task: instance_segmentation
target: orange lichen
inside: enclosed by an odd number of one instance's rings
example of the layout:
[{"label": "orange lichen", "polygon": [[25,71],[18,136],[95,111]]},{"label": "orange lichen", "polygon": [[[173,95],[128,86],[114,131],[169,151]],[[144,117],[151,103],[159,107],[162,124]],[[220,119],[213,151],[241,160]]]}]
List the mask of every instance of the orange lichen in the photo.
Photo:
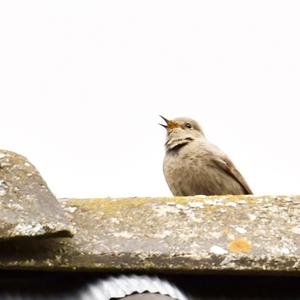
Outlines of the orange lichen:
[{"label": "orange lichen", "polygon": [[250,242],[243,238],[239,238],[234,240],[229,243],[228,248],[231,252],[240,253],[249,253],[251,250],[251,246]]}]

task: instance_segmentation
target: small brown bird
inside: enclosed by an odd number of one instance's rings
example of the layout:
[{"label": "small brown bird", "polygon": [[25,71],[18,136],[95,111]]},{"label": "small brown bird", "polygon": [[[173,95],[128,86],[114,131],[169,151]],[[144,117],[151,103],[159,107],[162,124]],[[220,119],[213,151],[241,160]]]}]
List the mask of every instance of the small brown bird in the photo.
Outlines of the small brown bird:
[{"label": "small brown bird", "polygon": [[206,138],[201,128],[197,122],[189,118],[178,118],[169,120],[161,116],[167,125],[159,124],[167,129],[166,150],[163,167],[165,177],[169,187],[174,196],[210,195],[245,194],[252,194],[252,191],[245,180],[229,158],[216,146],[210,143]]}]

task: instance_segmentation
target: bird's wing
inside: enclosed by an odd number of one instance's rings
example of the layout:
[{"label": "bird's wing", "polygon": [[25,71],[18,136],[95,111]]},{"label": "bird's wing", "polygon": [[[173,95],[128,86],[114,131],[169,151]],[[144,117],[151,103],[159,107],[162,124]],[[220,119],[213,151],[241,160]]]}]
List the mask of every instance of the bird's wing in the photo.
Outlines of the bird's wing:
[{"label": "bird's wing", "polygon": [[237,181],[238,181],[245,191],[246,194],[253,194],[253,193],[249,186],[241,174],[236,168],[231,160],[226,156],[221,156],[223,157],[214,157],[213,160],[214,164],[218,166],[220,168],[226,173]]}]

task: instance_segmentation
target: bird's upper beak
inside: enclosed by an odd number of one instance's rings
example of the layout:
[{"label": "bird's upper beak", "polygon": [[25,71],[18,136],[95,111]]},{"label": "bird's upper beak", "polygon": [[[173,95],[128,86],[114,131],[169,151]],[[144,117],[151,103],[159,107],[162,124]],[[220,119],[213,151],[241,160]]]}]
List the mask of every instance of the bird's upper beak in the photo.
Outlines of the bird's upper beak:
[{"label": "bird's upper beak", "polygon": [[158,125],[160,125],[167,129],[171,129],[180,127],[181,126],[177,123],[171,120],[169,120],[164,117],[160,115],[160,116],[166,123],[166,125],[158,123],[160,124]]}]

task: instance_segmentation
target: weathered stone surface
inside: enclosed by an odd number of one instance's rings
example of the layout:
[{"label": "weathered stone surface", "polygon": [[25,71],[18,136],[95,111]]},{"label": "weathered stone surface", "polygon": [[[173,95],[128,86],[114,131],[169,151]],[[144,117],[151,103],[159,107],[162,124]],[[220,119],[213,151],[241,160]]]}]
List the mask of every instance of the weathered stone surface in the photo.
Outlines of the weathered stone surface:
[{"label": "weathered stone surface", "polygon": [[42,236],[61,236],[66,237],[71,236],[72,227],[59,203],[50,191],[38,172],[25,158],[15,153],[3,150],[0,150],[0,239],[7,239]]},{"label": "weathered stone surface", "polygon": [[0,269],[21,269],[119,271],[130,270],[170,272],[273,272],[300,273],[300,196],[227,196],[199,197],[172,198],[86,199],[74,199],[62,200],[62,203],[72,219],[77,231],[72,239],[39,240],[2,243],[0,249]]}]

